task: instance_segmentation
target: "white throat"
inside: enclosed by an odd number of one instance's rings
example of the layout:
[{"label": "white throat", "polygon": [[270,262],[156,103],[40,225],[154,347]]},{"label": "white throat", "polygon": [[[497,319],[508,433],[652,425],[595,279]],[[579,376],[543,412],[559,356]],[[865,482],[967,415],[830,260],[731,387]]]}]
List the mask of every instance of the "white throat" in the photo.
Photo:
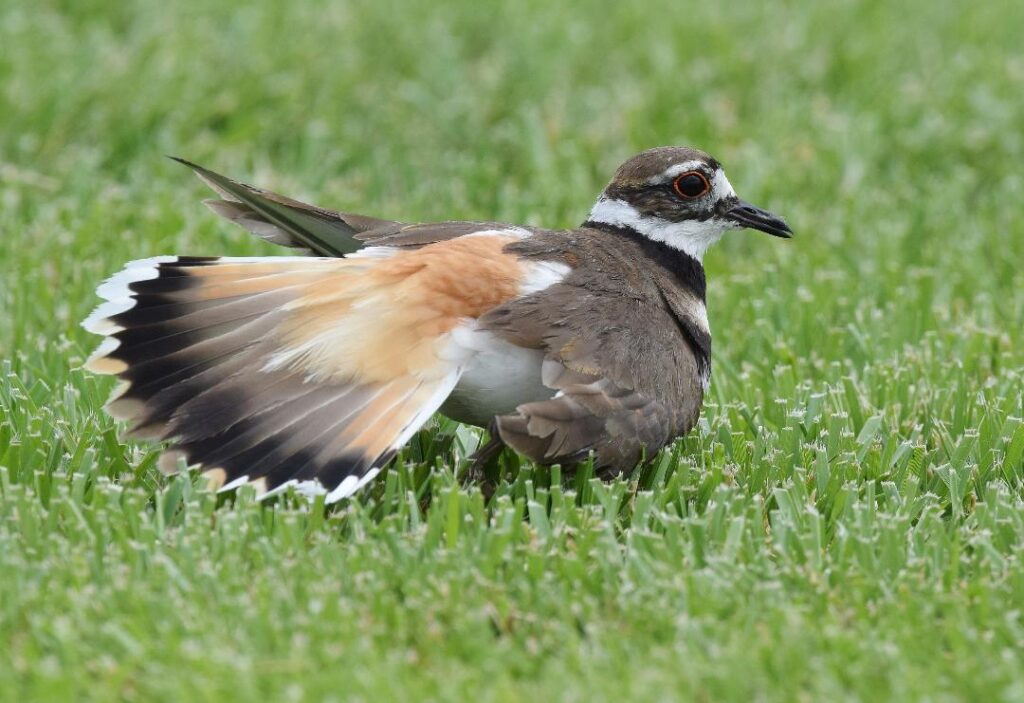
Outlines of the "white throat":
[{"label": "white throat", "polygon": [[589,221],[633,229],[648,238],[657,241],[684,252],[698,261],[702,263],[704,254],[709,247],[720,239],[727,230],[732,228],[729,224],[713,217],[703,221],[691,220],[680,222],[672,222],[653,216],[643,216],[632,206],[625,201],[601,197],[594,206],[589,216]]}]

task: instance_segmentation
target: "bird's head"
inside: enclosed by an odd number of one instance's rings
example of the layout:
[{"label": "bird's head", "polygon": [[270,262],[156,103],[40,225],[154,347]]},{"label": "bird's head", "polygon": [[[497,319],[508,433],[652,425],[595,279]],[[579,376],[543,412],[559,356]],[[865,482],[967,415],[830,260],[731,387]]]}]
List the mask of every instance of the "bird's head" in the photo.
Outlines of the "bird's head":
[{"label": "bird's head", "polygon": [[781,218],[742,200],[737,196],[719,163],[705,152],[685,147],[661,147],[642,152],[624,163],[604,190],[589,215],[586,225],[605,225],[630,229],[650,239],[662,242],[701,261],[705,250],[730,229],[745,228],[756,229],[778,237],[789,238],[793,232]]}]

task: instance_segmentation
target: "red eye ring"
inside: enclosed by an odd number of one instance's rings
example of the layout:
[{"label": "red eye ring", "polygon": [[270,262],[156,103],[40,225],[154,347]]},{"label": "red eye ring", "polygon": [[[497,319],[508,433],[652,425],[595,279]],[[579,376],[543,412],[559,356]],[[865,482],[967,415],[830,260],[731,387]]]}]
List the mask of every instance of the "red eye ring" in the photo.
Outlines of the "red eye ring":
[{"label": "red eye ring", "polygon": [[705,195],[710,189],[710,184],[706,176],[702,173],[698,171],[689,171],[681,174],[673,181],[673,188],[678,196],[686,200],[694,199]]}]

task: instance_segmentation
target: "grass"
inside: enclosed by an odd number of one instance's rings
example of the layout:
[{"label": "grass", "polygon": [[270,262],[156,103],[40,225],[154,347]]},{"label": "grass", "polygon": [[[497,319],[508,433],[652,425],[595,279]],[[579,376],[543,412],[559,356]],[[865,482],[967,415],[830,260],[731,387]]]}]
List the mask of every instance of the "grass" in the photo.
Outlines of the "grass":
[{"label": "grass", "polygon": [[[758,700],[1024,700],[1024,220],[1021,215],[1024,100],[1021,3],[866,2],[804,3],[418,3],[399,0],[285,3],[15,0],[0,6],[0,580],[0,700]],[[608,483],[507,462],[507,478],[490,506],[452,472],[478,435],[445,421],[422,433],[374,489],[335,510],[209,494],[190,477],[163,478],[155,469],[156,447],[122,441],[100,408],[111,384],[77,368],[96,340],[76,326],[94,305],[93,286],[125,261],[160,253],[244,255],[275,251],[199,208],[203,187],[161,154],[175,154],[315,202],[403,219],[484,218],[562,226],[576,224],[617,163],[640,148],[667,143],[698,144],[723,160],[740,195],[786,215],[798,236],[789,244],[738,232],[708,254],[709,306],[715,340],[713,385],[699,428],[631,478]]]}]

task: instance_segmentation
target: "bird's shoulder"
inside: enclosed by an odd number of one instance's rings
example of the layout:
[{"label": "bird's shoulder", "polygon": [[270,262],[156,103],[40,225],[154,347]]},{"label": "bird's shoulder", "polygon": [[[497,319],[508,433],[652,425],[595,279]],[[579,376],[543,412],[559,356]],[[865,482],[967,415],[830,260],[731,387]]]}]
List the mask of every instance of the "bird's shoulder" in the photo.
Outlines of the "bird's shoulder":
[{"label": "bird's shoulder", "polygon": [[508,244],[505,249],[527,260],[558,261],[572,268],[561,281],[533,294],[509,300],[481,317],[478,324],[519,346],[543,349],[547,357],[580,374],[608,379],[620,387],[637,391],[674,405],[686,404],[686,417],[699,405],[710,366],[710,340],[704,308],[702,271],[687,273],[679,262],[663,262],[642,242],[614,232],[581,228],[573,230],[547,231]]}]

